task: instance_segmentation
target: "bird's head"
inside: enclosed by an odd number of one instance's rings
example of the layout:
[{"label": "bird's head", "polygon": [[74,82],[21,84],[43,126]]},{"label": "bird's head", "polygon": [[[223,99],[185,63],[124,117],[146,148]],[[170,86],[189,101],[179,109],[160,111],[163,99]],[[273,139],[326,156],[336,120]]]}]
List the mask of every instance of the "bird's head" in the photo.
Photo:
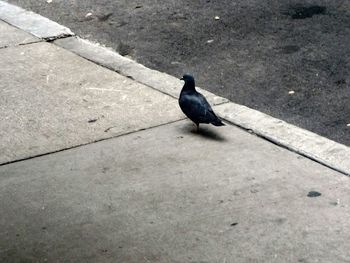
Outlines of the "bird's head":
[{"label": "bird's head", "polygon": [[194,82],[194,77],[192,75],[186,74],[180,79],[183,80],[186,82]]},{"label": "bird's head", "polygon": [[186,74],[180,79],[183,80],[185,81],[184,87],[183,85],[183,90],[195,90],[195,81],[193,76],[188,74]]}]

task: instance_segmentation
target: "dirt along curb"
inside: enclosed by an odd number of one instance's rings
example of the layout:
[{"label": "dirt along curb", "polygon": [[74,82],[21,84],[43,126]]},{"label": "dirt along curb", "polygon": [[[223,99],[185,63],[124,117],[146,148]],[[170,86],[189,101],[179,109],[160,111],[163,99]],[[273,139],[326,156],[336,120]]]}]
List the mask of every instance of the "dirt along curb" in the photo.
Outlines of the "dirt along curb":
[{"label": "dirt along curb", "polygon": [[[159,91],[176,99],[183,83],[176,77],[154,70],[148,68],[132,60],[122,56],[113,50],[100,45],[74,36],[74,34],[71,30],[35,13],[27,11],[16,6],[0,1],[0,18],[10,24],[36,36],[42,39],[53,41],[53,43],[86,59],[117,72],[134,80]],[[228,122],[257,134],[257,135],[283,147],[307,157],[317,162],[349,176],[350,176],[350,148],[346,146],[311,132],[242,105],[237,104],[226,99],[218,96],[203,89],[199,89],[208,99],[213,105],[218,115]]]}]

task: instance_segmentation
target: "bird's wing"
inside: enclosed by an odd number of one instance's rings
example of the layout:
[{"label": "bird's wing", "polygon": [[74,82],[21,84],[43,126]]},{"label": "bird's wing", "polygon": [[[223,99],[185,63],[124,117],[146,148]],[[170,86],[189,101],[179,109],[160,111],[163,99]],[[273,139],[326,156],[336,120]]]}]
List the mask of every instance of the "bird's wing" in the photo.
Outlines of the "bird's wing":
[{"label": "bird's wing", "polygon": [[184,94],[180,99],[180,105],[185,114],[194,122],[208,123],[213,120],[212,119],[216,117],[216,116],[212,109],[210,105],[202,94],[198,93],[194,94]]}]

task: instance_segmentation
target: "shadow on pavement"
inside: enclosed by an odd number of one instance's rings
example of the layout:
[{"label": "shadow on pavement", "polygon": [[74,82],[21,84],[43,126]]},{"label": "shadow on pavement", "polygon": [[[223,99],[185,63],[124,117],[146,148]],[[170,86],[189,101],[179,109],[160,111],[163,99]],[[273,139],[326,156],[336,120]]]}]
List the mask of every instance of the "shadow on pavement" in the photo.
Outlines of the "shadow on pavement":
[{"label": "shadow on pavement", "polygon": [[185,123],[187,124],[181,127],[181,132],[186,134],[195,136],[199,136],[205,139],[221,142],[224,142],[229,141],[220,133],[220,129],[224,129],[225,127],[216,128],[216,129],[205,124],[201,124],[199,128],[199,130],[197,133],[195,125],[191,123]]}]

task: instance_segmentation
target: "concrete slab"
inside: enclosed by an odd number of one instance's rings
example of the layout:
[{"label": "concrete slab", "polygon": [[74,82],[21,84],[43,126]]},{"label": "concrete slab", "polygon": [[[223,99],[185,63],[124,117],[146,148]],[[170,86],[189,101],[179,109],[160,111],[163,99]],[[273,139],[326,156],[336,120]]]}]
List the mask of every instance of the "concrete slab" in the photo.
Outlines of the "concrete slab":
[{"label": "concrete slab", "polygon": [[[176,77],[146,67],[128,58],[122,56],[113,50],[80,38],[76,37],[69,37],[71,38],[59,39],[54,42],[54,43],[81,56],[98,64],[121,73],[125,76],[129,76],[141,83],[151,87],[171,96],[178,99],[183,83],[184,82],[179,80],[180,76]],[[204,94],[212,105],[218,105],[229,101],[228,100],[198,87],[197,90]]]},{"label": "concrete slab", "polygon": [[215,110],[218,115],[228,121],[246,129],[252,130],[255,133],[289,149],[297,152],[343,173],[350,176],[350,147],[348,147],[304,129],[295,126],[278,119],[274,118],[268,115],[250,108],[230,102],[216,107]]},{"label": "concrete slab", "polygon": [[[275,118],[268,115],[241,105],[230,102],[226,99],[199,88],[197,89],[206,96],[212,105],[218,105],[215,109],[220,116],[228,121],[246,129],[250,129],[255,133],[287,148],[309,157],[315,160],[344,173],[350,176],[350,148],[346,146],[333,141]],[[139,82],[158,90],[177,99],[183,83],[176,78],[167,74],[150,69],[118,54],[114,51],[110,49],[77,37],[72,37],[56,40],[54,43],[81,56],[120,73],[131,77]]]},{"label": "concrete slab", "polygon": [[[187,120],[155,128],[26,161],[0,167],[0,262],[248,262],[348,262],[350,255],[350,217],[350,183],[349,178],[308,159],[286,150],[233,126],[228,126],[216,129],[207,126],[199,135],[190,132],[193,127]],[[320,192],[319,196],[311,191]]]},{"label": "concrete slab", "polygon": [[44,17],[30,11],[27,11],[17,6],[8,3],[0,0],[0,18],[8,23],[36,36],[43,39],[54,39],[62,37],[74,35],[74,34],[70,29],[59,24]]},{"label": "concrete slab", "polygon": [[0,20],[0,48],[30,43],[36,42],[40,41],[40,40],[32,35],[18,29],[9,25],[6,23]]},{"label": "concrete slab", "polygon": [[86,60],[70,52],[48,43],[37,43],[33,44],[0,50],[0,109],[1,113],[0,146],[0,164],[67,148],[166,123],[184,118],[175,99],[154,90]]}]

